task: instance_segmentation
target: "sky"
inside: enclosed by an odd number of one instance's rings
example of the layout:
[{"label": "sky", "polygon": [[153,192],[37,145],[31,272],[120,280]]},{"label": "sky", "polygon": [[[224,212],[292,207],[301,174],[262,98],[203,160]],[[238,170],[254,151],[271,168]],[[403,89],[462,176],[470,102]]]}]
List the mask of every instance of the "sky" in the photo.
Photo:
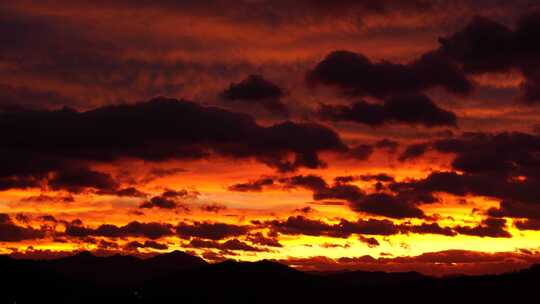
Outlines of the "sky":
[{"label": "sky", "polygon": [[534,1],[316,0],[152,0],[85,1],[81,0],[22,0],[0,2],[0,253],[20,258],[50,259],[88,250],[98,255],[129,254],[144,257],[181,249],[215,263],[228,259],[251,261],[270,259],[309,271],[352,270],[415,271],[433,275],[501,273],[540,263],[540,42],[540,7]]}]

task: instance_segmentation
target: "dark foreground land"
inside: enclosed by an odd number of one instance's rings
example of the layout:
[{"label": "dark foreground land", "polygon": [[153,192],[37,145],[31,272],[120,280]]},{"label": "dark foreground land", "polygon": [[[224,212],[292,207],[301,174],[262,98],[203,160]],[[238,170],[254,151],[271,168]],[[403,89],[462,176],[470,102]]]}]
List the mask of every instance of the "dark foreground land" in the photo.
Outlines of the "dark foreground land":
[{"label": "dark foreground land", "polygon": [[328,274],[312,274],[298,271],[277,263],[266,261],[251,263],[225,262],[211,265],[199,258],[179,252],[175,252],[144,260],[128,256],[96,257],[86,252],[71,257],[48,261],[18,260],[0,255],[1,286],[0,303],[388,303],[437,303],[458,302],[469,303],[510,302],[540,303],[540,264],[522,271],[500,275],[476,276],[463,276],[448,278],[435,278],[412,272],[406,273],[365,272],[359,271]]}]

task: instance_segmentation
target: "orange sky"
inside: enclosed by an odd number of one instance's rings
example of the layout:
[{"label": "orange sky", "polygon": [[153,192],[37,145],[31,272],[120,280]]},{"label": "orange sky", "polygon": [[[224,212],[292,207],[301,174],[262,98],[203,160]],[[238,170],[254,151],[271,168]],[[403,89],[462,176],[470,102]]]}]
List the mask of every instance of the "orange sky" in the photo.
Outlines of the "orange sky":
[{"label": "orange sky", "polygon": [[90,7],[86,1],[22,1],[0,4],[0,125],[3,144],[0,154],[0,254],[47,258],[87,249],[100,254],[122,253],[145,256],[175,250],[190,251],[210,261],[275,259],[308,270],[362,269],[395,271],[414,270],[430,273],[487,273],[521,268],[540,260],[540,176],[535,169],[540,169],[540,61],[535,54],[540,48],[533,41],[540,19],[533,1],[520,0],[512,5],[486,2],[454,1],[435,4],[423,1],[382,1],[377,8],[365,1],[339,1],[334,4],[303,0],[293,4],[283,0],[243,1],[102,1]]}]

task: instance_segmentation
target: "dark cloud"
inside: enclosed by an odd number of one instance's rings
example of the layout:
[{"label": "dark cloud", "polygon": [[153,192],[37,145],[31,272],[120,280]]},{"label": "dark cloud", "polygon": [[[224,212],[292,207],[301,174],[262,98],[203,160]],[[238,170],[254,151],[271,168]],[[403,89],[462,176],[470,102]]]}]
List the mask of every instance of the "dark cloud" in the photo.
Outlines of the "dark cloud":
[{"label": "dark cloud", "polygon": [[[540,14],[539,10],[533,10],[520,18],[514,29],[496,21],[480,16],[474,17],[470,23],[455,33],[439,39],[440,48],[425,53],[416,60],[407,64],[398,64],[385,61],[373,62],[363,55],[347,51],[336,51],[330,54],[308,73],[307,81],[311,84],[337,87],[344,93],[351,96],[369,96],[381,99],[405,93],[418,93],[434,87],[442,87],[455,94],[466,94],[471,92],[473,83],[466,77],[470,75],[519,71],[525,79],[521,86],[521,99],[531,103],[540,101],[540,61],[537,56],[540,47],[534,38],[539,34]],[[356,107],[380,115],[376,109],[365,104],[360,104]],[[371,123],[380,122],[375,117]]]},{"label": "dark cloud", "polygon": [[361,144],[351,148],[350,153],[349,153],[352,158],[359,160],[368,160],[371,155],[373,154],[374,150],[372,146],[364,144]]},{"label": "dark cloud", "polygon": [[117,226],[109,224],[105,224],[98,226],[96,229],[83,226],[81,222],[73,222],[67,225],[65,232],[67,236],[83,238],[90,236],[98,236],[114,238],[135,237],[145,237],[151,239],[157,239],[162,237],[174,235],[174,227],[170,224],[153,222],[147,223],[142,223],[135,221],[133,221],[124,226]]},{"label": "dark cloud", "polygon": [[364,196],[364,192],[358,187],[354,185],[342,183],[336,183],[333,185],[328,185],[324,179],[319,176],[313,175],[300,175],[282,179],[279,181],[284,184],[286,188],[298,188],[298,187],[307,189],[313,192],[313,198],[316,200],[339,199],[349,201],[354,201],[359,199]]},{"label": "dark cloud", "polygon": [[404,151],[399,155],[398,160],[402,162],[413,159],[417,158],[424,155],[428,150],[430,147],[430,145],[426,143],[418,143],[416,144],[412,144],[406,147]]},{"label": "dark cloud", "polygon": [[489,173],[499,175],[514,175],[533,176],[537,175],[535,170],[540,164],[540,159],[537,154],[540,149],[540,137],[526,133],[514,132],[504,132],[495,134],[483,133],[466,133],[460,138],[441,140],[434,143],[434,147],[437,151],[445,153],[455,153],[456,157],[452,163],[452,167],[457,170],[474,174],[484,174]]},{"label": "dark cloud", "polygon": [[533,210],[537,210],[538,182],[534,180],[529,180],[518,182],[509,181],[507,178],[491,174],[460,174],[453,172],[434,172],[424,179],[393,183],[388,186],[394,191],[413,193],[417,195],[424,195],[436,192],[444,192],[459,196],[471,195],[488,197],[498,199],[502,201],[500,208],[493,208],[488,211],[490,215],[495,216],[522,217],[535,216],[539,213]]},{"label": "dark cloud", "polygon": [[325,244],[321,244],[320,247],[325,248],[350,248],[350,245],[348,243],[343,245],[341,244],[327,243],[323,243]]},{"label": "dark cloud", "polygon": [[368,174],[360,176],[359,178],[364,181],[368,181],[387,182],[393,182],[395,181],[394,177],[389,175],[385,173],[381,173],[377,174]]},{"label": "dark cloud", "polygon": [[502,24],[484,17],[476,17],[466,26],[461,30],[449,36],[440,39],[441,51],[456,60],[462,65],[465,72],[473,74],[478,74],[494,72],[509,72],[517,69],[526,78],[521,86],[523,99],[528,102],[536,102],[540,100],[540,61],[537,56],[540,47],[535,38],[540,32],[537,28],[540,24],[540,11],[533,11],[521,17],[516,28],[512,29]]},{"label": "dark cloud", "polygon": [[432,196],[427,195],[421,196],[403,192],[397,196],[381,193],[366,194],[362,189],[355,185],[337,182],[333,185],[329,185],[320,177],[312,175],[304,176],[299,175],[281,181],[288,187],[301,187],[313,191],[313,198],[317,200],[338,199],[347,201],[352,210],[376,215],[380,215],[393,218],[402,218],[413,217],[422,218],[425,216],[422,210],[417,207],[416,204],[431,203],[435,200]]},{"label": "dark cloud", "polygon": [[[136,197],[143,198],[148,195],[133,187],[122,188],[116,179],[108,173],[93,170],[86,167],[78,167],[74,165],[71,167],[63,166],[47,176],[43,173],[36,173],[30,176],[22,177],[23,182],[25,178],[36,181],[36,185],[31,187],[35,187],[39,184],[42,186],[47,186],[49,190],[61,191],[65,191],[76,194],[89,192],[101,195],[112,195],[122,197]],[[47,200],[54,201],[59,201],[60,197],[51,197],[47,195],[41,195],[38,197],[24,199],[27,201],[43,201]],[[63,201],[68,202],[73,201],[73,198],[68,194]],[[25,188],[24,185],[20,185],[13,184],[11,188]],[[21,181],[21,177],[15,175],[14,180]]]},{"label": "dark cloud", "polygon": [[211,204],[206,204],[200,207],[201,210],[207,212],[215,213],[219,213],[228,209],[227,206],[215,203]]},{"label": "dark cloud", "polygon": [[[353,235],[365,235],[386,236],[411,233],[420,234],[433,234],[447,236],[454,236],[459,233],[451,227],[442,227],[436,223],[425,223],[418,225],[414,225],[409,223],[401,224],[397,224],[389,220],[380,220],[374,219],[351,221],[341,219],[338,223],[332,224],[316,219],[311,219],[304,216],[291,216],[284,220],[274,220],[265,222],[263,227],[269,227],[273,232],[288,235],[300,235],[323,236],[341,238],[347,238]],[[496,235],[486,235],[500,238],[502,234]]]},{"label": "dark cloud", "polygon": [[[464,174],[459,174],[455,172],[433,172],[424,179],[401,182],[397,182],[390,185],[390,188],[397,192],[412,191],[417,193],[436,192],[444,192],[460,196],[464,196],[468,194],[475,195],[493,197],[499,197],[504,196],[505,192],[509,190],[506,182],[496,178],[491,178],[487,176]],[[515,193],[514,190],[508,193]]]},{"label": "dark cloud", "polygon": [[156,207],[154,208],[167,209],[174,209],[178,207],[178,203],[174,200],[165,198],[165,197],[160,196],[156,196],[154,197],[153,197],[149,200],[142,203],[139,207],[139,208],[150,209]]},{"label": "dark cloud", "polygon": [[380,215],[392,218],[400,219],[405,218],[424,218],[425,216],[423,211],[414,204],[418,202],[406,200],[400,197],[384,193],[376,193],[367,195],[359,200],[351,202],[350,205],[352,209],[358,212],[367,212],[365,213]]},{"label": "dark cloud", "polygon": [[29,226],[25,227],[24,226],[20,226],[13,222],[11,218],[8,214],[0,214],[0,242],[18,242],[28,240],[40,239],[45,237],[45,231],[41,229],[35,229]]},{"label": "dark cloud", "polygon": [[395,152],[398,148],[399,147],[399,143],[395,141],[387,139],[383,139],[375,143],[375,146],[376,148],[386,150],[391,153]]},{"label": "dark cloud", "polygon": [[287,107],[280,99],[286,95],[283,89],[259,75],[251,75],[239,83],[233,83],[225,90],[221,94],[222,97],[230,103],[240,103],[245,106],[249,107],[256,106],[262,107],[271,113],[285,115],[289,114]]},{"label": "dark cloud", "polygon": [[338,199],[345,200],[350,202],[359,200],[363,197],[364,193],[358,186],[349,184],[340,184],[338,183],[331,186],[318,190],[313,193],[313,197],[315,200],[319,200]]},{"label": "dark cloud", "polygon": [[149,174],[145,177],[145,181],[150,181],[159,178],[175,175],[179,173],[186,172],[186,170],[181,168],[153,168],[147,173]]},{"label": "dark cloud", "polygon": [[60,195],[52,196],[44,194],[41,194],[37,196],[32,196],[26,197],[21,199],[21,202],[35,202],[39,203],[46,202],[54,202],[71,203],[75,201],[75,198],[71,195]]},{"label": "dark cloud", "polygon": [[380,244],[376,238],[371,237],[359,236],[359,240],[363,243],[367,244],[370,248],[378,247]]},{"label": "dark cloud", "polygon": [[342,219],[340,223],[336,228],[341,229],[342,232],[346,234],[376,235],[388,236],[389,235],[400,234],[400,227],[389,220],[375,220],[377,219],[361,220],[361,219],[354,222],[347,221]]},{"label": "dark cloud", "polygon": [[55,176],[48,180],[48,185],[54,190],[67,190],[74,193],[78,193],[90,188],[99,189],[107,191],[111,191],[119,187],[118,185],[112,176],[106,173],[99,172],[85,168],[80,169],[65,169],[56,173]]},{"label": "dark cloud", "polygon": [[410,233],[425,234],[433,234],[449,236],[454,236],[458,234],[454,229],[447,227],[442,227],[437,223],[422,223],[422,224],[414,226],[414,225],[408,227],[407,231],[412,232]]},{"label": "dark cloud", "polygon": [[315,212],[316,212],[316,210],[310,206],[305,206],[307,207],[299,208],[298,208],[293,211],[304,214],[309,214]]},{"label": "dark cloud", "polygon": [[256,232],[251,234],[247,236],[247,240],[252,243],[258,245],[270,247],[283,247],[283,246],[279,241],[277,238],[268,237],[264,235],[264,234],[260,232]]},{"label": "dark cloud", "polygon": [[511,67],[511,63],[513,50],[516,46],[514,44],[512,31],[505,26],[486,18],[477,16],[466,27],[446,38],[440,38],[439,40],[444,51],[460,61],[463,65],[464,70],[469,73],[474,73],[495,72],[507,69]]},{"label": "dark cloud", "polygon": [[[406,192],[422,195],[438,192],[444,192],[459,196],[471,195],[489,197],[500,201],[500,206],[486,211],[491,217],[499,217],[526,218],[533,219],[539,217],[538,200],[540,193],[540,177],[538,173],[540,169],[540,139],[537,135],[515,132],[493,133],[465,133],[460,137],[438,140],[429,144],[429,149],[433,149],[441,153],[449,153],[455,155],[451,163],[453,171],[449,172],[434,172],[423,179],[392,183],[388,186],[394,191],[399,193]],[[428,149],[422,143],[422,149],[418,149],[414,156],[418,157]]]},{"label": "dark cloud", "polygon": [[[321,177],[316,175],[298,175],[294,176],[281,178],[272,181],[279,183],[284,189],[303,188],[312,191],[314,200],[318,201],[331,200],[342,200],[346,202],[353,211],[399,219],[404,218],[424,218],[426,214],[417,206],[421,204],[430,204],[438,201],[429,191],[419,192],[413,191],[409,189],[398,189],[397,183],[388,183],[396,189],[397,194],[377,193],[366,194],[364,190],[353,184],[348,184],[356,177],[337,177],[334,184],[330,185]],[[382,179],[389,178],[386,176],[378,176]],[[229,190],[235,191],[235,187],[230,187]],[[244,190],[246,186],[242,186],[241,189]],[[382,185],[377,189],[382,189]]]},{"label": "dark cloud", "polygon": [[320,116],[324,119],[332,121],[348,121],[375,126],[379,126],[384,124],[399,123],[413,125],[422,125],[426,127],[433,127],[446,126],[457,127],[457,118],[454,113],[440,108],[426,95],[400,95],[385,100],[383,104],[369,103],[365,101],[356,102],[349,106],[344,106],[322,105],[319,111]]},{"label": "dark cloud", "polygon": [[237,239],[230,239],[232,240],[228,240],[223,243],[221,248],[227,250],[238,251],[242,251],[261,252],[268,251],[267,249],[255,247],[248,244]]},{"label": "dark cloud", "polygon": [[[288,122],[262,128],[249,116],[211,107],[203,107],[193,103],[163,98],[132,105],[108,106],[85,112],[78,112],[70,110],[50,111],[21,111],[0,113],[0,133],[4,141],[1,156],[0,189],[36,187],[50,172],[55,173],[51,183],[52,187],[79,191],[86,187],[94,187],[104,190],[112,190],[117,186],[112,178],[103,173],[90,170],[73,170],[73,162],[94,161],[112,161],[122,158],[130,157],[153,161],[163,161],[169,159],[203,158],[213,153],[234,158],[253,158],[282,171],[290,171],[301,167],[316,168],[326,165],[318,158],[318,151],[344,151],[348,150],[336,132],[320,125]],[[28,139],[21,143],[20,138]],[[295,155],[291,161],[289,155]]]},{"label": "dark cloud", "polygon": [[521,230],[529,230],[540,231],[540,220],[536,219],[528,219],[526,220],[519,220],[514,222],[514,223],[516,227],[517,228]]},{"label": "dark cloud", "polygon": [[118,188],[114,190],[100,190],[96,192],[97,194],[102,195],[114,195],[120,197],[129,197],[144,198],[148,196],[148,194],[137,189],[138,188],[132,187],[129,187],[125,188]]},{"label": "dark cloud", "polygon": [[125,248],[129,250],[136,250],[142,248],[147,248],[159,250],[167,250],[169,245],[150,240],[148,240],[142,243],[137,241],[133,241],[126,244]]},{"label": "dark cloud", "polygon": [[274,184],[274,179],[271,177],[264,177],[257,180],[250,181],[246,183],[242,183],[233,185],[228,187],[229,192],[230,191],[243,192],[258,192],[262,191],[264,186],[270,186]]},{"label": "dark cloud", "polygon": [[337,87],[344,93],[351,96],[370,96],[382,99],[396,95],[415,93],[435,87],[442,87],[453,93],[465,94],[470,92],[472,85],[459,68],[444,56],[438,52],[427,53],[415,61],[407,64],[397,64],[386,61],[378,62],[373,62],[363,55],[347,51],[335,51],[329,55],[307,74],[307,82],[313,85],[324,85]]},{"label": "dark cloud", "polygon": [[263,252],[268,250],[252,246],[244,242],[237,239],[232,239],[221,243],[216,241],[211,241],[199,239],[193,239],[189,242],[188,246],[193,248],[197,248],[218,249],[224,251],[235,251],[258,252]]},{"label": "dark cloud", "polygon": [[459,233],[465,235],[484,237],[509,238],[513,236],[506,230],[507,228],[506,219],[491,218],[487,218],[482,221],[479,225],[472,227],[464,226],[460,226],[453,228]]},{"label": "dark cloud", "polygon": [[43,215],[38,218],[44,221],[51,222],[55,223],[59,221],[53,216],[51,215]]},{"label": "dark cloud", "polygon": [[[115,242],[114,242],[109,241],[101,239],[97,244],[99,249],[103,249],[107,250],[112,249],[118,249],[119,245]],[[136,241],[134,241],[127,244],[126,244],[125,248],[128,250],[135,250],[138,248],[144,248],[144,244]]]},{"label": "dark cloud", "polygon": [[355,176],[338,176],[334,178],[334,182],[339,183],[349,183],[357,180],[359,178]]},{"label": "dark cloud", "polygon": [[350,121],[375,126],[385,124],[387,115],[386,114],[383,105],[375,104],[364,101],[358,101],[351,105],[353,106],[333,105],[327,105],[323,104],[319,110],[319,114],[322,119],[333,121]]},{"label": "dark cloud", "polygon": [[[15,219],[20,222],[27,224],[29,223],[31,218],[30,216],[23,213],[18,213],[16,214],[15,215]],[[9,220],[9,215],[7,215],[8,217],[7,219]]]},{"label": "dark cloud", "polygon": [[[80,167],[74,165],[71,167],[63,166],[55,171],[51,174],[40,173],[36,172],[31,175],[13,176],[5,178],[4,182],[5,189],[14,188],[28,188],[42,186],[46,186],[48,190],[61,191],[65,191],[76,194],[90,192],[100,195],[112,195],[122,197],[146,197],[146,193],[140,191],[133,187],[122,188],[116,180],[110,174],[93,170],[86,167]],[[54,197],[44,194],[39,196],[26,198],[21,201],[45,202],[43,201],[57,201],[70,202],[74,201],[73,197],[69,195],[62,196],[58,195]]]},{"label": "dark cloud", "polygon": [[526,203],[515,201],[505,200],[501,201],[498,208],[490,208],[487,213],[493,217],[497,217],[526,218],[531,219],[540,220],[540,207],[536,204]]},{"label": "dark cloud", "polygon": [[26,175],[24,176],[8,176],[0,177],[0,191],[12,189],[22,189],[37,188],[42,186],[42,179],[45,176],[30,176]]},{"label": "dark cloud", "polygon": [[242,236],[249,232],[253,228],[249,226],[243,226],[231,224],[221,223],[199,222],[195,222],[191,224],[185,223],[180,223],[175,227],[177,235],[183,238],[197,238],[213,240],[220,240],[228,238]]},{"label": "dark cloud", "polygon": [[166,189],[162,194],[163,197],[168,198],[174,199],[183,198],[195,198],[200,194],[196,191],[191,191],[184,189],[178,190]]},{"label": "dark cloud", "polygon": [[410,124],[420,124],[427,127],[444,126],[451,126],[455,127],[457,124],[457,116],[452,112],[442,109],[435,104],[428,96],[420,94],[414,95],[405,95],[393,97],[385,101],[384,105],[384,109],[390,119],[399,122]]},{"label": "dark cloud", "polygon": [[348,236],[345,232],[341,232],[336,229],[333,225],[317,220],[309,219],[303,216],[292,216],[283,221],[279,220],[275,220],[271,221],[265,223],[265,225],[271,228],[275,232],[288,235],[302,235],[321,236],[344,237]]},{"label": "dark cloud", "polygon": [[326,182],[322,177],[315,175],[298,175],[289,178],[285,178],[279,181],[286,185],[286,187],[292,188],[301,187],[315,192],[319,192],[329,187]]},{"label": "dark cloud", "polygon": [[318,200],[336,199],[347,201],[352,210],[357,212],[361,212],[393,218],[424,218],[426,214],[416,205],[425,204],[429,204],[438,200],[428,193],[417,193],[413,191],[402,191],[396,195],[384,193],[375,193],[367,194],[357,186],[352,184],[342,183],[340,178],[334,185],[328,185],[321,177],[313,175],[299,175],[290,178],[280,180],[288,187],[301,187],[313,191],[313,199]]},{"label": "dark cloud", "polygon": [[178,191],[168,189],[164,191],[161,195],[155,196],[144,202],[140,204],[139,208],[148,209],[156,208],[163,209],[175,209],[180,208],[185,211],[189,211],[189,207],[185,205],[183,200],[191,198],[195,198],[198,196],[198,192],[194,192],[183,189]]}]

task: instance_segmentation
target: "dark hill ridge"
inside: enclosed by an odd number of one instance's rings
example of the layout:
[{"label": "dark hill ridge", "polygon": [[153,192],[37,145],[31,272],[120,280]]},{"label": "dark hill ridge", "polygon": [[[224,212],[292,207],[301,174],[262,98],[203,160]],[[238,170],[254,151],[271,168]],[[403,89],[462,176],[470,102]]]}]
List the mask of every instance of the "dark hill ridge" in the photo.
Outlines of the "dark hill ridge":
[{"label": "dark hill ridge", "polygon": [[208,264],[206,261],[199,257],[195,256],[176,250],[172,252],[155,256],[147,259],[146,258],[145,262],[155,267],[166,267],[173,266],[177,270],[187,269],[192,268],[204,266]]},{"label": "dark hill ridge", "polygon": [[69,279],[84,281],[93,285],[103,287],[123,287],[138,286],[149,280],[159,277],[175,273],[183,270],[202,267],[209,264],[202,259],[179,251],[175,251],[146,259],[142,259],[132,256],[116,255],[105,257],[98,257],[89,252],[84,251],[69,257],[48,261],[40,261],[40,267],[53,271]]},{"label": "dark hill ridge", "polygon": [[73,256],[49,261],[19,260],[0,255],[1,282],[0,287],[0,303],[34,303],[38,302],[71,303],[101,303],[110,300],[133,303],[158,303],[162,302],[184,303],[334,303],[354,298],[388,300],[412,300],[423,303],[444,295],[445,300],[458,300],[462,297],[484,301],[492,296],[499,299],[507,295],[517,297],[535,293],[540,277],[540,265],[517,272],[500,275],[435,278],[414,272],[400,273],[370,272],[358,271],[317,274],[302,272],[272,261],[246,262],[227,261],[210,265],[200,258],[177,251],[145,259],[129,256],[97,257],[86,251]]},{"label": "dark hill ridge", "polygon": [[349,272],[340,272],[326,275],[331,279],[344,284],[361,284],[366,286],[389,285],[395,285],[434,280],[435,278],[416,272],[407,272],[391,273],[379,271],[374,272],[362,271],[351,271]]}]

